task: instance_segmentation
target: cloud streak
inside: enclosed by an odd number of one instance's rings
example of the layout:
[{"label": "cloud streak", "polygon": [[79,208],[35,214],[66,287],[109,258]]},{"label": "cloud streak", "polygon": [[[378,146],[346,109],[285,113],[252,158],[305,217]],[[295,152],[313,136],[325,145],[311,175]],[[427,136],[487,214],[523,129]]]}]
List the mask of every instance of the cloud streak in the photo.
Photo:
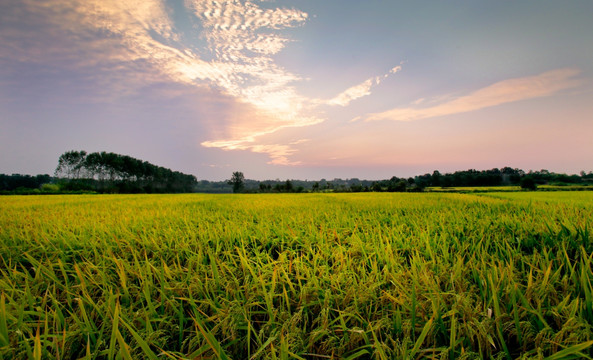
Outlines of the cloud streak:
[{"label": "cloud streak", "polygon": [[292,84],[302,78],[276,65],[272,57],[283,49],[290,40],[279,33],[284,29],[301,26],[306,22],[309,15],[299,10],[282,8],[272,9],[263,9],[253,2],[233,0],[223,1],[187,0],[186,5],[192,9],[204,29],[202,35],[207,41],[216,67],[223,70],[221,76],[215,80],[224,91],[250,107],[250,112],[221,124],[227,131],[227,138],[207,141],[200,143],[206,147],[215,147],[227,150],[248,150],[259,153],[267,153],[275,164],[291,164],[287,157],[294,152],[289,145],[263,144],[257,142],[257,138],[276,132],[283,128],[310,126],[324,121],[311,113],[312,101],[298,93]]},{"label": "cloud streak", "polygon": [[[76,45],[68,49],[66,41],[56,54],[65,53],[70,60],[80,55],[77,66],[95,75],[95,68],[103,69],[98,78],[107,73],[107,78],[96,80],[107,86],[122,88],[121,93],[130,92],[151,83],[172,82],[191,87],[204,88],[231,100],[234,111],[225,110],[225,115],[207,114],[218,119],[208,122],[210,139],[200,142],[203,147],[256,152],[269,155],[271,165],[297,165],[301,162],[294,159],[302,142],[292,139],[284,143],[270,136],[284,129],[312,126],[326,121],[322,106],[345,107],[357,100],[371,95],[375,88],[389,77],[401,71],[402,65],[396,66],[384,74],[372,77],[343,91],[330,99],[313,99],[299,93],[295,85],[302,77],[278,65],[274,57],[293,41],[285,35],[287,30],[305,25],[310,17],[307,13],[293,8],[270,8],[261,6],[261,2],[254,0],[184,0],[185,10],[189,11],[197,29],[194,33],[181,33],[172,17],[173,11],[163,0],[21,0],[27,10],[40,16],[50,25],[61,30],[52,36],[59,37],[67,34]],[[433,106],[426,106],[435,100],[420,101],[409,106],[355,118],[367,121],[386,120],[409,121],[473,111],[506,103],[544,96],[575,86],[577,69],[559,69],[531,77],[501,81],[462,97]],[[30,51],[31,62],[43,57],[39,44]],[[120,80],[122,76],[127,77],[124,85]]]},{"label": "cloud streak", "polygon": [[[578,86],[581,82],[574,77],[581,72],[576,69],[566,68],[545,72],[535,76],[504,80],[476,91],[468,95],[434,106],[422,108],[415,107],[397,108],[383,112],[370,114],[362,118],[366,121],[389,120],[394,121],[410,121],[469,112],[504,104],[552,95],[560,91]],[[417,101],[416,105],[421,105],[425,101]]]},{"label": "cloud streak", "polygon": [[324,102],[328,105],[332,105],[345,106],[349,105],[352,101],[360,98],[366,96],[371,95],[371,89],[375,86],[380,84],[382,80],[383,80],[391,75],[396,73],[401,70],[401,66],[396,66],[387,73],[382,76],[378,76],[370,78],[363,82],[357,85],[351,87],[329,100]]},{"label": "cloud streak", "polygon": [[[11,47],[20,51],[21,60],[35,62],[51,51],[56,63],[69,59],[68,68],[74,66],[89,74],[98,74],[97,69],[104,69],[96,80],[107,88],[120,88],[113,96],[129,93],[148,84],[169,81],[189,86],[206,87],[231,97],[249,111],[211,123],[213,133],[226,134],[224,138],[208,140],[201,144],[207,147],[216,147],[227,150],[240,149],[269,154],[275,163],[292,152],[279,146],[256,143],[257,138],[285,128],[309,126],[324,121],[312,112],[315,105],[310,99],[298,93],[293,84],[302,78],[277,65],[272,57],[283,49],[291,40],[282,35],[283,30],[301,26],[308,20],[308,13],[289,8],[263,9],[255,1],[223,0],[186,0],[184,4],[202,29],[200,33],[179,33],[171,17],[172,11],[163,0],[132,0],[128,1],[110,0],[23,0],[19,7],[52,32],[52,44],[61,43],[60,49],[51,50],[36,39],[35,46],[19,47],[18,41],[10,41]],[[206,41],[207,47],[197,45],[201,39]]]},{"label": "cloud streak", "polygon": [[267,163],[273,165],[299,165],[303,163],[300,161],[294,161],[290,160],[290,156],[294,154],[298,150],[293,146],[301,144],[308,141],[304,139],[295,141],[288,144],[261,144],[253,143],[241,139],[239,140],[232,140],[225,142],[221,141],[217,143],[215,142],[204,142],[203,145],[207,147],[213,147],[220,148],[224,150],[248,150],[257,153],[262,153],[268,155],[270,159]]}]

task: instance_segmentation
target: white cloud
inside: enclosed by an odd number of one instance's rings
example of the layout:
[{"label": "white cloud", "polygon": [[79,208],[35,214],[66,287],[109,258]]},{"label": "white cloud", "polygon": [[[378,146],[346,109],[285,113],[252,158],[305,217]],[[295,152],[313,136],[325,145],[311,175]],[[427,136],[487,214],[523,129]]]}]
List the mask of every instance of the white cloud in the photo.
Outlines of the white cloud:
[{"label": "white cloud", "polygon": [[203,166],[211,168],[227,168],[231,166],[230,164],[216,164],[202,163],[202,167]]},{"label": "white cloud", "polygon": [[201,145],[208,147],[213,147],[220,148],[224,150],[248,150],[257,153],[266,153],[270,158],[267,164],[276,165],[298,165],[302,163],[299,161],[292,161],[288,158],[297,151],[293,145],[298,145],[307,141],[296,141],[289,144],[250,144],[250,142],[241,139],[236,141],[216,142],[205,142]]},{"label": "white cloud", "polygon": [[[253,146],[257,137],[288,127],[308,126],[324,121],[308,111],[313,105],[309,99],[298,93],[292,84],[302,78],[277,65],[272,57],[283,49],[291,40],[282,35],[284,29],[303,25],[308,17],[307,13],[289,8],[263,9],[254,1],[224,0],[219,1],[201,0],[186,0],[185,4],[194,14],[202,29],[202,33],[178,34],[165,2],[160,0],[23,0],[24,10],[44,20],[48,29],[61,29],[53,35],[54,39],[70,38],[55,53],[54,62],[63,61],[69,53],[80,68],[94,68],[87,73],[96,73],[96,67],[104,69],[114,77],[101,78],[96,81],[114,87],[141,87],[152,82],[171,81],[191,86],[210,86],[246,105],[249,111],[241,116],[233,116],[231,122],[224,119],[210,125],[224,129],[212,129],[213,133],[227,133],[229,137],[205,142],[203,146],[214,146],[226,149],[239,148],[240,144]],[[48,58],[35,49],[45,45],[39,42],[35,46],[23,50],[31,61]],[[192,41],[184,42],[191,38],[207,40],[207,48],[196,48]],[[11,46],[18,48],[18,41],[12,41]],[[267,148],[256,148],[260,152],[265,152]]]},{"label": "white cloud", "polygon": [[[246,111],[208,122],[213,138],[201,144],[207,147],[214,147],[226,150],[245,150],[269,154],[273,164],[296,164],[290,158],[301,143],[275,144],[264,143],[263,137],[287,128],[311,126],[325,121],[316,107],[322,104],[347,106],[351,101],[370,94],[373,88],[389,75],[400,70],[400,65],[383,75],[374,77],[348,89],[330,100],[311,99],[299,93],[294,84],[303,78],[278,65],[273,58],[293,40],[284,35],[287,29],[304,25],[310,16],[306,13],[292,8],[263,8],[259,2],[247,0],[185,0],[184,4],[192,13],[201,30],[194,33],[180,33],[171,16],[173,11],[164,0],[23,0],[17,6],[42,28],[51,32],[40,37],[33,31],[28,34],[30,43],[23,45],[19,44],[19,34],[0,37],[14,55],[8,54],[30,62],[46,62],[50,53],[52,65],[77,70],[90,75],[109,98],[131,93],[147,85],[160,82],[175,82],[186,86],[209,88],[232,98],[238,107]],[[206,46],[198,46],[199,41],[206,41]]]},{"label": "white cloud", "polygon": [[286,144],[237,144],[233,144],[234,149],[245,150],[249,150],[256,153],[266,153],[270,158],[267,164],[276,165],[299,165],[303,162],[290,160],[290,157],[298,151],[295,146],[307,143],[311,141],[310,139],[299,139]]},{"label": "white cloud", "polygon": [[362,83],[355,86],[349,88],[335,97],[327,101],[327,105],[335,105],[344,106],[348,105],[351,101],[371,94],[371,88],[375,85],[379,84],[380,80],[380,77],[376,77],[367,80]]},{"label": "white cloud", "polygon": [[296,152],[295,148],[288,145],[278,144],[272,144],[270,145],[256,145],[249,147],[250,150],[257,153],[264,153],[269,155],[271,159],[267,164],[278,165],[299,165],[302,163],[299,161],[292,161],[288,158]]},{"label": "white cloud", "polygon": [[203,147],[216,147],[227,150],[246,150],[269,154],[274,164],[293,164],[286,159],[294,152],[290,145],[265,145],[257,143],[257,138],[277,131],[284,128],[308,126],[320,123],[324,120],[311,114],[310,110],[313,105],[310,99],[298,94],[292,83],[301,80],[299,76],[289,72],[275,64],[271,56],[282,50],[290,40],[279,33],[283,29],[303,25],[309,15],[296,9],[263,9],[251,1],[242,2],[237,0],[219,1],[189,0],[185,3],[193,9],[204,28],[202,35],[208,42],[210,50],[215,58],[217,68],[225,70],[217,84],[239,101],[249,105],[252,111],[220,125],[228,129],[226,138],[202,142]]},{"label": "white cloud", "polygon": [[[363,118],[367,121],[383,120],[404,121],[412,121],[422,119],[468,112],[512,102],[552,95],[562,90],[576,87],[581,82],[573,77],[579,74],[579,70],[568,68],[545,72],[535,76],[504,80],[476,91],[468,95],[434,106],[422,108],[415,107],[397,108],[383,112],[370,114]],[[424,102],[423,98],[422,101],[415,101],[413,105],[418,105]]]},{"label": "white cloud", "polygon": [[387,78],[390,74],[394,74],[401,70],[401,66],[397,66],[393,68],[386,74],[368,79],[363,82],[348,89],[329,100],[325,101],[326,104],[331,105],[347,106],[352,101],[371,94],[371,89],[375,86],[380,84],[383,79]]}]

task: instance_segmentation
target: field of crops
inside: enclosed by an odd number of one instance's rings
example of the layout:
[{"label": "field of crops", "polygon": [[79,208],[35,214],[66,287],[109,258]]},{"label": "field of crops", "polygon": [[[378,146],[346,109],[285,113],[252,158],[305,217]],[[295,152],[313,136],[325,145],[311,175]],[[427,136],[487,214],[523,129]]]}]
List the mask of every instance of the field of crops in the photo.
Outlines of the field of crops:
[{"label": "field of crops", "polygon": [[436,358],[440,359],[589,358],[593,357],[593,192],[516,193],[471,194],[413,193],[206,195],[138,195],[0,196],[0,359],[339,359]]}]

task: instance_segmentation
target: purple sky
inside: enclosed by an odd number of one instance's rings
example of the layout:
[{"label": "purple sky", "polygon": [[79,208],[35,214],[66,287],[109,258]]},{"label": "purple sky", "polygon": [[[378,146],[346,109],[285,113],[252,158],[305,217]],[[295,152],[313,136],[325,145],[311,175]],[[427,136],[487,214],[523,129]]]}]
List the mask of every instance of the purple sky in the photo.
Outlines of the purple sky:
[{"label": "purple sky", "polygon": [[68,150],[105,151],[121,153],[209,180],[228,179],[233,171],[242,171],[248,179],[382,178],[469,169],[486,169],[505,166],[570,173],[593,170],[593,25],[593,1],[401,1],[299,0],[295,1],[109,0],[22,0],[0,2],[0,152],[0,173],[53,173],[59,155]]}]

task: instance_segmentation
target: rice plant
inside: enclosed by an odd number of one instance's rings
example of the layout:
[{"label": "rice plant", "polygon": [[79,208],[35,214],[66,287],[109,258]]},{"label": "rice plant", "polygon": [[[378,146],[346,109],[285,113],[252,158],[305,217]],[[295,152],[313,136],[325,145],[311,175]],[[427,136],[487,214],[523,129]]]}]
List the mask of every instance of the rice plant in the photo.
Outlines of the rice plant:
[{"label": "rice plant", "polygon": [[438,358],[443,359],[517,358],[558,359],[593,357],[593,232],[593,194],[588,192],[494,193],[477,194],[406,193],[210,195],[137,195],[13,196],[0,198],[0,357],[14,359],[340,359]]}]

